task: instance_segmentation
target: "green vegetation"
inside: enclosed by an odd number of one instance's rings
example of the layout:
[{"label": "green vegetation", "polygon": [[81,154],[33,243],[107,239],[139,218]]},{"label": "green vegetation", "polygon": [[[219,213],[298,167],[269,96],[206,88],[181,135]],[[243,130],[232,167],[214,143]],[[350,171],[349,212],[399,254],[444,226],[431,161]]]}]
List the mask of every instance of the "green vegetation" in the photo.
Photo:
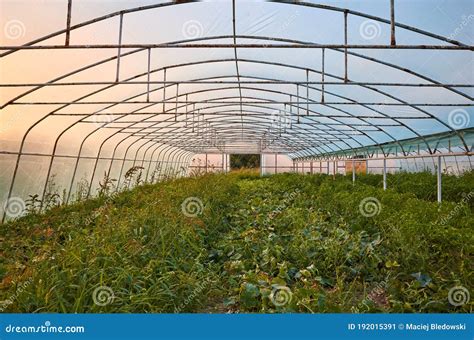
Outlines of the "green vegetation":
[{"label": "green vegetation", "polygon": [[473,301],[455,306],[447,300],[452,287],[462,286],[473,292],[474,217],[465,197],[472,192],[472,173],[459,178],[450,179],[457,189],[449,193],[448,183],[445,196],[452,200],[439,205],[418,192],[418,181],[428,175],[392,175],[399,185],[383,192],[376,176],[360,176],[355,186],[349,177],[339,176],[284,174],[260,178],[256,173],[247,171],[170,180],[151,185],[144,185],[110,196],[104,195],[68,206],[54,206],[44,215],[36,212],[1,226],[2,252],[0,309],[9,312],[306,312],[473,312]]},{"label": "green vegetation", "polygon": [[[437,201],[437,191],[436,176],[428,172],[413,173],[402,172],[394,174],[387,174],[387,187],[400,193],[410,193],[423,200]],[[458,202],[463,200],[471,191],[474,195],[474,170],[460,177],[442,174],[442,189],[443,200]],[[366,184],[378,187],[382,187],[383,179],[382,175],[369,174],[367,175],[358,175],[356,181]],[[469,201],[470,206],[474,208],[474,196]]]},{"label": "green vegetation", "polygon": [[260,165],[260,155],[254,154],[231,154],[230,157],[230,165],[231,169],[244,169],[242,168],[253,169],[258,168]]}]

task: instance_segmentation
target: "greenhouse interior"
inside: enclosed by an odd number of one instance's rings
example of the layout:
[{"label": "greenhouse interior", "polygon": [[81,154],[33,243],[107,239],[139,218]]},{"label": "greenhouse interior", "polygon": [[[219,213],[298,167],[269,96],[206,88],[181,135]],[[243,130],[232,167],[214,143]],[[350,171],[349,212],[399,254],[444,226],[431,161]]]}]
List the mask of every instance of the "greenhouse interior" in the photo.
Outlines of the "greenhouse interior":
[{"label": "greenhouse interior", "polygon": [[474,27],[473,2],[465,0],[454,1],[181,1],[137,0],[127,1],[29,0],[1,1],[0,92],[0,207],[1,221],[0,310],[12,313],[472,313],[474,222]]}]

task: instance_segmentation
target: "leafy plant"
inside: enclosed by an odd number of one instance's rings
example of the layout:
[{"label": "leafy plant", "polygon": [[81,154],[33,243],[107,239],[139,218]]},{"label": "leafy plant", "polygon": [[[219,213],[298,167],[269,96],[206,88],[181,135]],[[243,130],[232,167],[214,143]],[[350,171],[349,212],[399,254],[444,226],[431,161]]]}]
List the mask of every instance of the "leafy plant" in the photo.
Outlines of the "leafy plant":
[{"label": "leafy plant", "polygon": [[97,190],[99,191],[99,195],[100,197],[107,196],[111,191],[114,187],[114,183],[118,180],[111,178],[110,177],[109,173],[104,171],[104,175],[102,181],[99,182],[99,187]]},{"label": "leafy plant", "polygon": [[41,205],[41,201],[38,194],[33,194],[35,195],[29,195],[28,199],[25,202],[26,209],[27,213],[32,214],[39,212]]},{"label": "leafy plant", "polygon": [[137,175],[135,178],[135,184],[137,185],[141,183],[141,179],[142,171],[145,168],[141,166],[133,166],[126,172],[124,177],[125,179],[123,185],[124,188],[129,188],[132,181],[135,175]]},{"label": "leafy plant", "polygon": [[[345,176],[308,175],[286,174],[263,177],[252,171],[241,171],[228,174],[205,174],[199,177],[180,178],[149,185],[142,185],[107,198],[101,197],[51,209],[43,214],[30,214],[10,222],[1,229],[3,260],[0,302],[16,292],[16,282],[32,281],[4,311],[11,312],[215,312],[303,312],[308,313],[367,312],[473,312],[473,302],[457,306],[449,304],[448,295],[453,287],[463,286],[471,292],[473,287],[472,257],[474,240],[474,218],[470,206],[456,202],[435,203],[410,192],[403,193],[393,188],[385,191],[377,185],[364,184],[361,175],[355,185]],[[104,306],[94,304],[94,289],[105,285],[114,292],[114,300]],[[360,203],[367,197],[376,198],[379,204],[377,213],[369,217],[361,213]],[[190,197],[201,203],[201,214],[192,217],[183,213],[183,202]],[[38,195],[33,195],[29,203],[38,207]],[[460,176],[458,187],[468,187]]]},{"label": "leafy plant", "polygon": [[58,188],[56,182],[55,183],[56,178],[56,174],[53,174],[48,181],[45,194],[42,203],[42,208],[45,210],[49,209],[54,206],[59,206],[61,203],[61,197],[58,192]]}]

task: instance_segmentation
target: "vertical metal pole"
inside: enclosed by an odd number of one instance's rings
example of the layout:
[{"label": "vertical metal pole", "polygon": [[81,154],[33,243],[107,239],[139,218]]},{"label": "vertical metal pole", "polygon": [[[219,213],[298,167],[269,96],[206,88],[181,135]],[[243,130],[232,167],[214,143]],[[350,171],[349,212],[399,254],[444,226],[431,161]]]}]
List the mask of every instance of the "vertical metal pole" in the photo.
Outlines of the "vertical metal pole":
[{"label": "vertical metal pole", "polygon": [[330,174],[330,170],[329,165],[329,163],[330,165],[329,160],[326,161],[327,169],[327,175],[329,175]]},{"label": "vertical metal pole", "polygon": [[383,190],[386,190],[387,188],[387,174],[386,163],[386,159],[384,156],[383,163]]},{"label": "vertical metal pole", "polygon": [[208,155],[209,154],[205,153],[205,172],[207,175],[208,171]]},{"label": "vertical metal pole", "polygon": [[313,162],[311,159],[310,164],[310,173],[313,174]]},{"label": "vertical metal pole", "polygon": [[222,164],[221,165],[222,171],[224,174],[224,153],[222,153],[222,161],[221,159]]},{"label": "vertical metal pole", "polygon": [[[293,97],[294,96],[290,95],[290,119],[291,117],[290,122],[290,126],[291,126],[293,119],[292,120],[293,116],[293,103],[292,99]],[[297,115],[297,123],[299,123],[299,115]]]},{"label": "vertical metal pole", "polygon": [[309,115],[309,71],[310,70],[306,69],[306,103],[307,101],[306,108],[306,115]]},{"label": "vertical metal pole", "polygon": [[186,103],[185,110],[185,127],[188,127],[188,95],[186,92],[185,99]]},{"label": "vertical metal pole", "polygon": [[151,50],[152,49],[148,48],[148,57],[147,74],[147,102],[149,102],[150,92],[150,76],[151,58]]},{"label": "vertical metal pole", "polygon": [[440,204],[442,200],[442,183],[441,160],[441,156],[438,156],[437,173],[437,200]]},{"label": "vertical metal pole", "polygon": [[164,68],[163,83],[163,99],[162,108],[162,112],[165,113],[165,105],[166,89],[166,68]]},{"label": "vertical metal pole", "polygon": [[118,82],[119,80],[120,66],[121,48],[122,40],[123,22],[123,13],[120,14],[119,32],[118,49],[117,61],[116,76],[116,80],[114,81]]},{"label": "vertical metal pole", "polygon": [[[348,12],[346,9],[344,12],[344,42],[345,46],[348,44],[348,28],[347,26]],[[345,64],[344,73],[344,82],[347,83],[348,79],[348,59],[347,48],[348,47],[345,47],[344,50],[344,60]]]},{"label": "vertical metal pole", "polygon": [[275,174],[277,174],[277,153],[275,153],[274,160],[275,160],[274,165],[275,170]]},{"label": "vertical metal pole", "polygon": [[356,179],[355,166],[355,161],[353,157],[352,162],[352,181],[354,184]]},{"label": "vertical metal pole", "polygon": [[391,21],[391,45],[394,46],[396,45],[395,30],[395,13],[394,4],[394,0],[390,0]]},{"label": "vertical metal pole", "polygon": [[195,117],[196,112],[195,103],[193,103],[192,118],[192,131],[194,134]]},{"label": "vertical metal pole", "polygon": [[297,112],[298,120],[297,120],[299,124],[300,112],[300,105],[299,88],[299,84],[297,84],[297,102],[296,100],[297,108]]},{"label": "vertical metal pole", "polygon": [[367,157],[366,162],[366,174],[369,174],[369,160]]},{"label": "vertical metal pole", "polygon": [[176,92],[175,109],[175,121],[176,123],[177,119],[178,111],[177,113],[178,108],[178,104],[179,90],[179,83],[177,83],[176,86]]},{"label": "vertical metal pole", "polygon": [[70,38],[70,33],[71,19],[72,1],[73,0],[68,0],[67,17],[66,28],[67,26],[66,31],[65,46],[69,46]]},{"label": "vertical metal pole", "polygon": [[324,87],[325,69],[325,48],[322,48],[322,70],[321,74],[322,80],[321,78],[322,84],[321,99],[321,103],[324,103]]},{"label": "vertical metal pole", "polygon": [[262,153],[260,155],[260,176],[263,176],[264,172],[264,157]]}]

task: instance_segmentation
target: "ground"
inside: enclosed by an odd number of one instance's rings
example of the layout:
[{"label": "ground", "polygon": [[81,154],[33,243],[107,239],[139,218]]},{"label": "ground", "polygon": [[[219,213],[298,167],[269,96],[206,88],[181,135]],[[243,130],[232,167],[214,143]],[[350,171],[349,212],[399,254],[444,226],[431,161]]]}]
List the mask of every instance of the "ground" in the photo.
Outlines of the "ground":
[{"label": "ground", "polygon": [[389,176],[389,191],[381,190],[381,176],[359,176],[353,185],[350,176],[284,174],[262,178],[250,170],[228,174],[216,174],[171,180],[93,199],[54,208],[44,214],[32,214],[1,226],[2,249],[0,309],[9,312],[260,312],[472,312],[474,306],[468,295],[472,292],[474,241],[473,189],[474,185],[472,172],[460,178],[445,176],[445,201],[441,205],[434,201],[436,194],[432,174],[402,174]]}]

